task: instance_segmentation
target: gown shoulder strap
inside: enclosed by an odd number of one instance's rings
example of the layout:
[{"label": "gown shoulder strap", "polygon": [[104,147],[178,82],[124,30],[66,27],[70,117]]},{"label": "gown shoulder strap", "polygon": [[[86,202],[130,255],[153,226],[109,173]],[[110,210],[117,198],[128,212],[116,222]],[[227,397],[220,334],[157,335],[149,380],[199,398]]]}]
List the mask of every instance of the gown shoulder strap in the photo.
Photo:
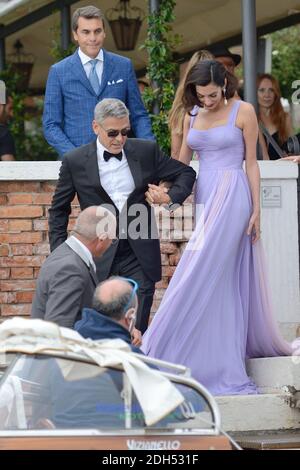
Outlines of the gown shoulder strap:
[{"label": "gown shoulder strap", "polygon": [[235,101],[232,106],[232,107],[228,121],[228,125],[233,126],[235,126],[236,122],[237,115],[242,101],[240,100],[235,100]]},{"label": "gown shoulder strap", "polygon": [[192,128],[194,123],[195,119],[197,116],[199,109],[199,107],[198,106],[194,106],[194,107],[191,112],[190,115],[191,119],[190,120],[190,128]]}]

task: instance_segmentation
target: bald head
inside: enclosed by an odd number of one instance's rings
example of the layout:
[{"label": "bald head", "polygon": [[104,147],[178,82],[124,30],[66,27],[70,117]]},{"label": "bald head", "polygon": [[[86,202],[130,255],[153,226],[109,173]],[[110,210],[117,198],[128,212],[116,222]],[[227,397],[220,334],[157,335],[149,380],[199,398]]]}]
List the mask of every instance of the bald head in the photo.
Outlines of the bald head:
[{"label": "bald head", "polygon": [[103,314],[115,320],[121,320],[125,315],[128,309],[136,307],[137,303],[136,295],[133,295],[133,286],[127,281],[122,278],[116,277],[111,277],[111,278],[99,284],[95,291],[93,299],[93,308]]},{"label": "bald head", "polygon": [[114,215],[109,211],[105,208],[101,206],[90,206],[82,211],[79,215],[76,222],[74,229],[74,233],[79,235],[85,239],[89,241],[105,236],[111,239],[115,238],[116,234],[116,220]]},{"label": "bald head", "polygon": [[111,302],[117,300],[121,296],[126,295],[130,295],[132,291],[132,288],[128,282],[117,278],[115,279],[111,279],[103,282],[99,287],[98,293],[98,297],[102,302],[106,303]]}]

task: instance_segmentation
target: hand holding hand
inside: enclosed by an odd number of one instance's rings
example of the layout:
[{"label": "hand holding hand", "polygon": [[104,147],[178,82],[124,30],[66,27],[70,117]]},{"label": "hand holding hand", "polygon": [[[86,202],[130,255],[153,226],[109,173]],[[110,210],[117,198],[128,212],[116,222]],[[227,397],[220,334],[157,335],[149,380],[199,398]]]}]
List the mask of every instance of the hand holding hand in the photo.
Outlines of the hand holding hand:
[{"label": "hand holding hand", "polygon": [[148,205],[157,204],[168,204],[171,200],[169,196],[168,195],[168,188],[164,187],[163,185],[157,186],[158,185],[149,184],[148,186],[148,190],[145,194],[146,198],[146,201],[150,204]]},{"label": "hand holding hand", "polygon": [[172,185],[172,183],[170,182],[161,180],[159,183],[159,186],[162,187],[167,188],[169,190]]}]

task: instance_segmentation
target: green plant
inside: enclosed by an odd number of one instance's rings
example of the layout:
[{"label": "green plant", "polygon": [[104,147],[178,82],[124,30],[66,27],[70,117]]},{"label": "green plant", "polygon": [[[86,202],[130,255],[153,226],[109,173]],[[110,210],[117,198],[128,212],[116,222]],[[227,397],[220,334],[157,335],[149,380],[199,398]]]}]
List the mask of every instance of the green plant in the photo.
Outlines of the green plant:
[{"label": "green plant", "polygon": [[57,160],[57,154],[55,150],[48,144],[44,137],[43,133],[42,122],[42,118],[43,100],[40,99],[38,100],[35,99],[34,115],[25,112],[25,119],[27,124],[30,124],[30,129],[26,129],[26,136],[24,146],[24,156],[23,160],[39,161],[42,160]]},{"label": "green plant", "polygon": [[67,49],[63,49],[61,46],[60,36],[61,28],[60,30],[60,25],[56,25],[50,30],[53,36],[52,41],[52,46],[50,49],[50,54],[55,60],[57,62],[65,58],[74,53],[77,47],[76,45],[71,42],[69,44]]},{"label": "green plant", "polygon": [[287,99],[291,100],[291,97],[295,90],[292,87],[293,82],[300,79],[300,45],[299,41],[300,29],[300,25],[296,25],[291,27],[283,29],[272,34],[271,35],[273,47],[272,60],[272,73],[279,81],[282,94]]},{"label": "green plant", "polygon": [[178,67],[173,58],[173,54],[175,47],[181,42],[181,37],[173,34],[171,23],[175,20],[174,9],[176,4],[176,0],[161,0],[158,11],[154,14],[151,14],[148,19],[148,31],[147,38],[142,47],[147,50],[149,57],[149,61],[147,69],[147,77],[150,81],[152,86],[146,88],[143,94],[145,105],[150,114],[153,130],[159,145],[167,154],[170,154],[170,133],[168,127],[168,113],[172,105],[175,94],[175,83],[178,73]]},{"label": "green plant", "polygon": [[[12,70],[11,66],[9,64],[4,71],[0,71],[0,79],[5,82],[8,95],[12,97],[13,105],[13,116],[8,125],[13,136],[16,149],[16,160],[55,160],[57,156],[55,151],[48,145],[43,136],[41,118],[42,108],[41,104],[36,117],[32,117],[26,110],[25,100],[27,96],[25,92],[20,92],[18,88],[18,83],[20,78],[19,74]],[[26,130],[26,123],[31,122],[31,130]]]}]

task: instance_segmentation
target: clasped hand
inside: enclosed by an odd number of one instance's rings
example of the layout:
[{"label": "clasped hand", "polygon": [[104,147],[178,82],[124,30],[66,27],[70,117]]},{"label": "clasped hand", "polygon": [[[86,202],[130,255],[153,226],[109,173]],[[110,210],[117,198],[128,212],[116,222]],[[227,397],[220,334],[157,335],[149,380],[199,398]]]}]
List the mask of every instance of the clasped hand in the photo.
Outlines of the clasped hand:
[{"label": "clasped hand", "polygon": [[158,186],[153,184],[149,184],[148,186],[148,190],[145,194],[146,200],[147,201],[149,205],[158,204],[168,204],[171,200],[168,194],[168,190],[170,189],[162,184]]}]

